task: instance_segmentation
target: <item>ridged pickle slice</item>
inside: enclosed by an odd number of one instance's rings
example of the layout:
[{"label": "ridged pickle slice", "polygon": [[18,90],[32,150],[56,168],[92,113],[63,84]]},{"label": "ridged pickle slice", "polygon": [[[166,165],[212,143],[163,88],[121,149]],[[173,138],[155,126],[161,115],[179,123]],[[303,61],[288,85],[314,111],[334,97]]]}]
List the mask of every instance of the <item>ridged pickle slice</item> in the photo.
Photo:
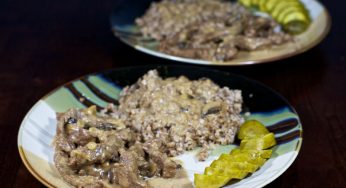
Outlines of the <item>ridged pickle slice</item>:
[{"label": "ridged pickle slice", "polygon": [[285,17],[290,14],[297,12],[303,12],[308,18],[308,13],[306,9],[302,6],[291,6],[293,7],[289,7],[285,9],[281,12],[279,14],[276,19],[279,23],[282,23]]},{"label": "ridged pickle slice", "polygon": [[266,159],[271,158],[272,150],[268,149],[276,144],[276,142],[274,134],[269,132],[265,126],[258,121],[254,120],[249,120],[244,123],[240,128],[238,133],[238,137],[242,140],[239,149],[235,149],[230,152],[230,154],[221,154],[219,158],[213,161],[210,166],[205,169],[204,174],[195,174],[194,181],[196,188],[216,188],[221,187],[228,183],[232,179],[241,179],[245,178],[248,174],[254,172],[265,163]]},{"label": "ridged pickle slice", "polygon": [[258,6],[260,0],[251,0],[251,6],[255,7],[259,7]]},{"label": "ridged pickle slice", "polygon": [[239,2],[245,6],[251,6],[251,0],[239,0]]},{"label": "ridged pickle slice", "polygon": [[248,172],[239,170],[226,167],[222,168],[214,167],[207,167],[204,172],[205,175],[217,175],[230,177],[232,179],[242,179],[248,175],[250,173]]},{"label": "ridged pickle slice", "polygon": [[194,183],[196,187],[197,188],[218,188],[223,186],[229,182],[230,178],[226,176],[209,175],[201,174],[194,174]]},{"label": "ridged pickle slice", "polygon": [[268,1],[269,0],[259,0],[258,5],[259,9],[262,11],[266,12],[266,5]]},{"label": "ridged pickle slice", "polygon": [[222,154],[219,159],[226,160],[233,162],[246,162],[257,165],[261,166],[267,161],[259,156],[253,155],[246,153],[239,153],[237,154],[231,154],[233,155],[227,154]]},{"label": "ridged pickle slice", "polygon": [[310,18],[305,14],[301,12],[294,12],[296,13],[292,13],[286,16],[283,20],[283,24],[287,24],[292,21],[296,21],[298,20],[304,22],[308,22],[306,23],[310,22]]},{"label": "ridged pickle slice", "polygon": [[248,172],[252,173],[256,171],[259,167],[259,165],[252,164],[247,162],[234,162],[219,160],[217,160],[211,163],[210,167],[217,168],[225,168],[225,167],[229,168],[246,172]]},{"label": "ridged pickle slice", "polygon": [[267,0],[267,1],[264,7],[265,7],[265,10],[263,11],[270,13],[278,3],[282,1],[283,0]]},{"label": "ridged pickle slice", "polygon": [[240,145],[240,149],[243,150],[262,150],[267,149],[277,144],[276,143],[275,137],[273,133],[269,133],[265,135],[264,136],[255,138],[247,139],[242,140]]},{"label": "ridged pickle slice", "polygon": [[293,34],[299,34],[306,30],[309,27],[310,21],[309,17],[308,17],[304,14],[300,12],[295,12],[297,13],[293,13],[286,16],[283,21],[284,29],[290,33]]},{"label": "ridged pickle slice", "polygon": [[269,133],[269,132],[265,126],[260,122],[256,120],[249,120],[245,122],[241,125],[241,126],[238,133],[238,138],[242,140],[243,139],[259,137],[263,136]]},{"label": "ridged pickle slice", "polygon": [[276,19],[277,20],[280,13],[282,12],[286,9],[290,7],[298,7],[303,5],[299,2],[295,1],[291,1],[285,2],[287,1],[283,1],[281,2],[273,9],[271,13],[272,17]]},{"label": "ridged pickle slice", "polygon": [[271,149],[265,150],[247,150],[233,149],[230,153],[230,154],[245,153],[249,153],[250,155],[254,155],[259,156],[265,159],[266,159],[270,158],[272,154],[272,150]]}]

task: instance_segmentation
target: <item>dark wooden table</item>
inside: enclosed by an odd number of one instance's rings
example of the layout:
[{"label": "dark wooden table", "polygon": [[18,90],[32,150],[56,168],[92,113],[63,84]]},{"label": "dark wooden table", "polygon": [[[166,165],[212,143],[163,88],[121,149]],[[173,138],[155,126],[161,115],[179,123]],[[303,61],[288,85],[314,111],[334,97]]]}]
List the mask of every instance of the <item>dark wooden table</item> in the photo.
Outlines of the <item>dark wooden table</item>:
[{"label": "dark wooden table", "polygon": [[[83,0],[54,1],[34,0],[29,1],[19,0],[0,0],[0,7],[0,181],[0,187],[43,187],[43,185],[32,176],[20,160],[17,147],[17,132],[22,119],[35,102],[48,92],[60,85],[70,80],[86,74],[111,68],[136,65],[153,64],[176,64],[176,63],[150,56],[134,50],[114,38],[110,30],[109,17],[111,10],[121,1],[117,0],[87,1]],[[266,187],[346,187],[346,64],[345,60],[346,42],[345,1],[329,1],[322,1],[330,11],[333,21],[331,32],[321,44],[304,54],[275,63],[243,67],[211,67],[244,75],[260,81],[276,90],[289,100],[298,112],[301,118],[304,130],[304,139],[302,148],[297,159],[287,171]]]}]

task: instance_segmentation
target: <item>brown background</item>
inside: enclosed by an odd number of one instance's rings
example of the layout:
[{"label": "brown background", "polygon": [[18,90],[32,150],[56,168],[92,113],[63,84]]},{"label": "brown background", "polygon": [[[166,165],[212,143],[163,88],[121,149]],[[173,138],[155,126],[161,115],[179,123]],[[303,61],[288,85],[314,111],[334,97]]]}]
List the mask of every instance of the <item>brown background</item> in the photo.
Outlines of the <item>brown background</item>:
[{"label": "brown background", "polygon": [[[28,171],[20,160],[17,148],[17,132],[22,119],[33,104],[49,91],[70,80],[86,74],[111,68],[134,65],[155,64],[177,64],[177,63],[150,56],[134,50],[113,37],[109,24],[109,15],[114,6],[121,1],[117,0],[99,0],[95,1],[79,0],[0,0],[0,187],[44,187]],[[346,4],[344,0],[338,1],[322,1],[331,13],[333,24],[330,34],[320,45],[301,55],[278,62],[254,66],[240,67],[211,67],[244,75],[260,81],[276,90],[289,100],[299,113],[303,124],[304,134],[304,139],[302,148],[297,159],[287,171],[266,187],[346,187],[346,181],[346,71],[345,53],[346,47]]]}]

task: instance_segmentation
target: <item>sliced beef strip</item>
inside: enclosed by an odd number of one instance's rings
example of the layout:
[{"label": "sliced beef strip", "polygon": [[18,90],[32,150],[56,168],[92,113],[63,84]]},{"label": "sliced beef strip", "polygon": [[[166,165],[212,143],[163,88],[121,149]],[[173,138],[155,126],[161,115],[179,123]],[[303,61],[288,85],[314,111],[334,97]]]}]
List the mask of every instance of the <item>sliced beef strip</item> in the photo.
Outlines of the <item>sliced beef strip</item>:
[{"label": "sliced beef strip", "polygon": [[147,152],[152,160],[156,165],[157,171],[156,169],[156,174],[158,174],[165,178],[170,178],[175,176],[176,174],[176,170],[181,166],[179,165],[169,158],[168,158],[166,154],[161,152],[160,150],[160,146],[163,144],[161,142],[157,140],[154,140],[150,142],[145,143],[143,147],[144,151]]},{"label": "sliced beef strip", "polygon": [[236,45],[239,49],[251,51],[257,49],[263,48],[272,44],[271,40],[266,38],[252,37],[237,36],[235,40]]},{"label": "sliced beef strip", "polygon": [[150,170],[150,163],[149,163],[147,154],[144,152],[142,144],[138,143],[135,144],[129,148],[129,152],[130,150],[134,155],[137,161],[138,169],[141,176],[148,177],[152,177],[153,175]]},{"label": "sliced beef strip", "polygon": [[67,140],[71,143],[73,143],[79,145],[84,145],[96,139],[86,130],[87,129],[81,128],[76,126],[74,129],[70,130],[69,131],[69,135],[68,133]]},{"label": "sliced beef strip", "polygon": [[71,118],[76,120],[77,119],[79,118],[79,112],[75,109],[71,109],[64,113],[57,113],[57,122],[58,120],[57,127],[57,135],[54,142],[55,142],[56,147],[64,151],[69,152],[73,149],[75,148],[74,143],[70,141],[65,133],[66,132],[65,128],[66,124]]},{"label": "sliced beef strip", "polygon": [[131,151],[120,151],[120,164],[115,172],[118,179],[118,184],[123,187],[143,188],[148,187],[145,181],[141,179],[140,178],[138,172],[138,166],[136,158],[136,155]]},{"label": "sliced beef strip", "polygon": [[103,187],[103,185],[102,181],[98,178],[90,175],[82,176],[77,175],[76,171],[72,170],[69,166],[65,165],[68,163],[68,158],[67,154],[62,151],[56,151],[54,158],[55,165],[63,179],[69,183],[77,187],[92,187],[99,188]]}]

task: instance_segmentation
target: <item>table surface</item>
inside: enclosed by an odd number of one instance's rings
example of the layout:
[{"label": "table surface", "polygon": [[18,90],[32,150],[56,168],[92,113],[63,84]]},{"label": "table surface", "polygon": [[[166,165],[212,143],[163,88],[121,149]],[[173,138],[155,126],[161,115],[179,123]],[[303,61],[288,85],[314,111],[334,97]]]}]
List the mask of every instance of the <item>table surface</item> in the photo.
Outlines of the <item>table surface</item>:
[{"label": "table surface", "polygon": [[[66,82],[83,75],[107,69],[128,66],[150,64],[178,64],[173,62],[146,55],[127,46],[114,37],[110,31],[109,16],[113,8],[121,1],[117,0],[89,1],[78,0],[68,1],[59,0],[54,1],[34,0],[29,1],[19,0],[0,0],[0,136],[1,140],[0,149],[0,187],[43,187],[43,185],[32,176],[21,161],[17,147],[17,135],[20,124],[23,118],[32,105],[48,92]],[[258,80],[280,92],[296,109],[301,118],[304,129],[304,139],[302,147],[297,159],[289,169],[266,187],[344,187],[346,183],[346,69],[345,55],[346,43],[345,1],[329,1],[325,0],[321,2],[330,10],[333,22],[330,34],[316,47],[303,54],[278,62],[260,65],[240,67],[210,67],[212,68],[239,74]]]}]

